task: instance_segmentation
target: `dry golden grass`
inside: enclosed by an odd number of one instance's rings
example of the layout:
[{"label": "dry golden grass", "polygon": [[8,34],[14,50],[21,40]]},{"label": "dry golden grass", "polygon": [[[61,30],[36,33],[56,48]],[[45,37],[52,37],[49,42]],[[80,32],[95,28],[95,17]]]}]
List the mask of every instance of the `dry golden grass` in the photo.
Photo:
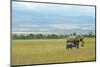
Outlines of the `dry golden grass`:
[{"label": "dry golden grass", "polygon": [[12,65],[22,65],[33,64],[37,64],[52,63],[68,62],[81,61],[90,61],[95,60],[95,38],[87,38],[83,39],[85,40],[85,46],[83,47],[81,47],[78,49],[73,48],[72,50],[70,49],[71,50],[66,50],[65,46],[66,44],[66,39],[44,39],[28,40],[13,40],[12,43]]}]

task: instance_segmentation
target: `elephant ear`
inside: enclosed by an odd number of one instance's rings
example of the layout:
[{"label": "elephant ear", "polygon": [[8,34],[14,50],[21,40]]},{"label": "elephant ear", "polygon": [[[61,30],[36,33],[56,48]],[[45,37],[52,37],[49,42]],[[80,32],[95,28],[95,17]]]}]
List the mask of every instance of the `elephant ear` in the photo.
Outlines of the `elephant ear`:
[{"label": "elephant ear", "polygon": [[80,36],[78,35],[77,34],[76,39],[80,40]]},{"label": "elephant ear", "polygon": [[77,35],[77,39],[79,40],[83,39],[83,36],[81,35]]}]

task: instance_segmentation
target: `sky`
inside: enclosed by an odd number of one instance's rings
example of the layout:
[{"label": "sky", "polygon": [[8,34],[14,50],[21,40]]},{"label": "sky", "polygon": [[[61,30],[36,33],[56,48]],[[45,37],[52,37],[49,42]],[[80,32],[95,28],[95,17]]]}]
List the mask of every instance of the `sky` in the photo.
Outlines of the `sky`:
[{"label": "sky", "polygon": [[71,33],[75,32],[82,33],[86,33],[90,31],[95,32],[95,7],[91,6],[86,6],[72,5],[68,5],[52,4],[36,3],[19,2],[12,2],[12,31],[15,32],[45,32],[62,33]]}]

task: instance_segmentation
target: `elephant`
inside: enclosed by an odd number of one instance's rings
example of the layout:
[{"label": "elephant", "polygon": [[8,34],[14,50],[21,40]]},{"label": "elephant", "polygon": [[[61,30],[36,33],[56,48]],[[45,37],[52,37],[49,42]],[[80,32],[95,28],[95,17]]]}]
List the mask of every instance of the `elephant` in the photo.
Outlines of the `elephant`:
[{"label": "elephant", "polygon": [[66,49],[72,48],[71,49],[76,46],[75,45],[73,42],[72,42],[67,42]]},{"label": "elephant", "polygon": [[[67,49],[69,45],[73,45],[71,43],[75,44],[74,45],[73,47],[77,48],[78,50],[80,41],[82,43],[81,46],[82,48],[84,45],[84,39],[82,35],[76,35],[74,36],[69,36],[67,39],[66,43],[66,47]],[[72,48],[72,47],[71,46],[71,48]]]}]

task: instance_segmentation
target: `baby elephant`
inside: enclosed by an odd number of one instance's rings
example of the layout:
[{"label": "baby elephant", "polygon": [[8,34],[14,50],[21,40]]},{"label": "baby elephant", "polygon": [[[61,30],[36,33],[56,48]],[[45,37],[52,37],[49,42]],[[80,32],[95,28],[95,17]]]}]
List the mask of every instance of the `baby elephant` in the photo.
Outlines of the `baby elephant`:
[{"label": "baby elephant", "polygon": [[75,45],[73,42],[68,42],[66,45],[66,49],[72,48],[71,49],[76,46]]}]

